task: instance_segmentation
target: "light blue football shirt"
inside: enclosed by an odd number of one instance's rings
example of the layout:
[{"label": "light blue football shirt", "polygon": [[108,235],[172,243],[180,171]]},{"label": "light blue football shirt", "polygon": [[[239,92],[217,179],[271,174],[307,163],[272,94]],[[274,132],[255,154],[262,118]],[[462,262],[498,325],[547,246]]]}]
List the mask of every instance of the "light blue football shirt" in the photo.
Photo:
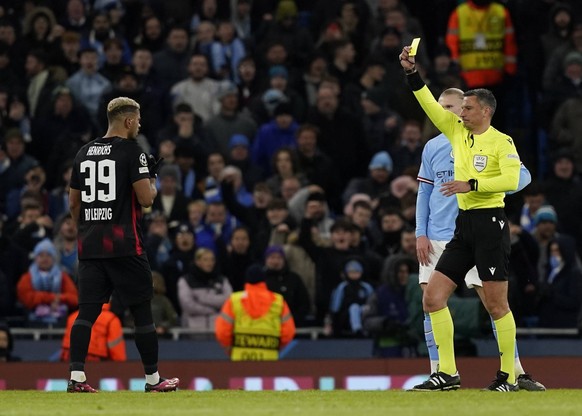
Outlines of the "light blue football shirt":
[{"label": "light blue football shirt", "polygon": [[[418,175],[419,187],[416,206],[416,237],[426,236],[431,240],[448,241],[452,239],[455,227],[455,222],[458,212],[457,198],[453,196],[449,197],[444,196],[439,190],[441,185],[454,179],[454,159],[450,142],[443,133],[427,142],[423,150],[421,165]],[[517,192],[526,187],[531,181],[531,174],[522,163]]]}]

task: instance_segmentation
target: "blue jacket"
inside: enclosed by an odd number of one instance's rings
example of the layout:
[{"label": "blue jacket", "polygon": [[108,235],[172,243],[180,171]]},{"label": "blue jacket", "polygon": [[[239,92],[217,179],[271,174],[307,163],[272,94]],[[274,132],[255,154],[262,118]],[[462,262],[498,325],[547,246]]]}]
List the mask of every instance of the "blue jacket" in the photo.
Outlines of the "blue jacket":
[{"label": "blue jacket", "polygon": [[271,176],[272,172],[271,160],[276,151],[282,147],[296,147],[295,133],[298,128],[298,124],[293,121],[288,129],[280,129],[274,119],[272,121],[261,126],[254,140],[251,154],[253,162],[263,169],[265,177]]}]

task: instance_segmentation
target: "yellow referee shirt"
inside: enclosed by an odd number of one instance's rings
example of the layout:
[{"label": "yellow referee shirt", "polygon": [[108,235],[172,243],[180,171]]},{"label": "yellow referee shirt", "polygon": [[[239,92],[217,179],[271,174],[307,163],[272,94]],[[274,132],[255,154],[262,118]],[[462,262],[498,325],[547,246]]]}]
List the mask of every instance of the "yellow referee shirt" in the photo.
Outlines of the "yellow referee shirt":
[{"label": "yellow referee shirt", "polygon": [[476,192],[461,193],[457,194],[459,208],[463,210],[504,207],[505,192],[516,190],[518,186],[520,167],[520,159],[513,141],[510,136],[504,134],[491,127],[481,135],[473,135],[456,115],[442,107],[435,99],[426,85],[419,90],[413,92],[425,112],[438,129],[448,138],[452,145],[454,157],[454,180],[467,181],[472,178],[478,180],[478,188]]}]

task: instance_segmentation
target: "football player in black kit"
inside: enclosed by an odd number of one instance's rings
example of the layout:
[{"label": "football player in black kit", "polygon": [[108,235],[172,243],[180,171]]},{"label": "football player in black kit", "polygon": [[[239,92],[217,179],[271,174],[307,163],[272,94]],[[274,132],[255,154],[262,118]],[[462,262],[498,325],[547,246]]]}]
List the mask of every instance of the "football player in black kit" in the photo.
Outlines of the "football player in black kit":
[{"label": "football player in black kit", "polygon": [[135,342],[143,364],[146,376],[145,392],[163,392],[177,390],[179,378],[163,379],[158,374],[158,341],[152,316],[150,301],[153,295],[152,275],[144,247],[141,227],[142,207],[150,207],[157,193],[155,180],[160,161],[143,153],[135,140],[140,127],[140,105],[128,97],[119,97],[110,101],[107,106],[108,130],[104,137],[96,139],[81,148],[75,157],[69,197],[70,208],[73,218],[78,224],[79,290],[79,314],[71,330],[70,379],[67,392],[97,392],[87,383],[84,368],[91,332],[91,328],[114,289],[124,304],[130,308],[135,321]]}]

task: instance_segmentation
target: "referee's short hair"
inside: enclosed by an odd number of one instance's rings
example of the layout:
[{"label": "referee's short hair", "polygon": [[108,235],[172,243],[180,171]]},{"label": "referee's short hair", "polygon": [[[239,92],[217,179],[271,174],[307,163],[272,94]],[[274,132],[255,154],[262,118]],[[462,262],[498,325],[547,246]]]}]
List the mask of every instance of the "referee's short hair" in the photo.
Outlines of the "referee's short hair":
[{"label": "referee's short hair", "polygon": [[497,104],[495,97],[491,91],[487,89],[481,88],[469,90],[464,93],[465,97],[473,96],[477,97],[477,99],[481,105],[487,107],[491,108],[491,117],[495,112]]},{"label": "referee's short hair", "polygon": [[140,105],[134,100],[130,98],[126,97],[118,97],[113,99],[108,103],[107,108],[107,117],[109,122],[111,122],[119,117],[128,113],[135,113],[140,110]]}]

